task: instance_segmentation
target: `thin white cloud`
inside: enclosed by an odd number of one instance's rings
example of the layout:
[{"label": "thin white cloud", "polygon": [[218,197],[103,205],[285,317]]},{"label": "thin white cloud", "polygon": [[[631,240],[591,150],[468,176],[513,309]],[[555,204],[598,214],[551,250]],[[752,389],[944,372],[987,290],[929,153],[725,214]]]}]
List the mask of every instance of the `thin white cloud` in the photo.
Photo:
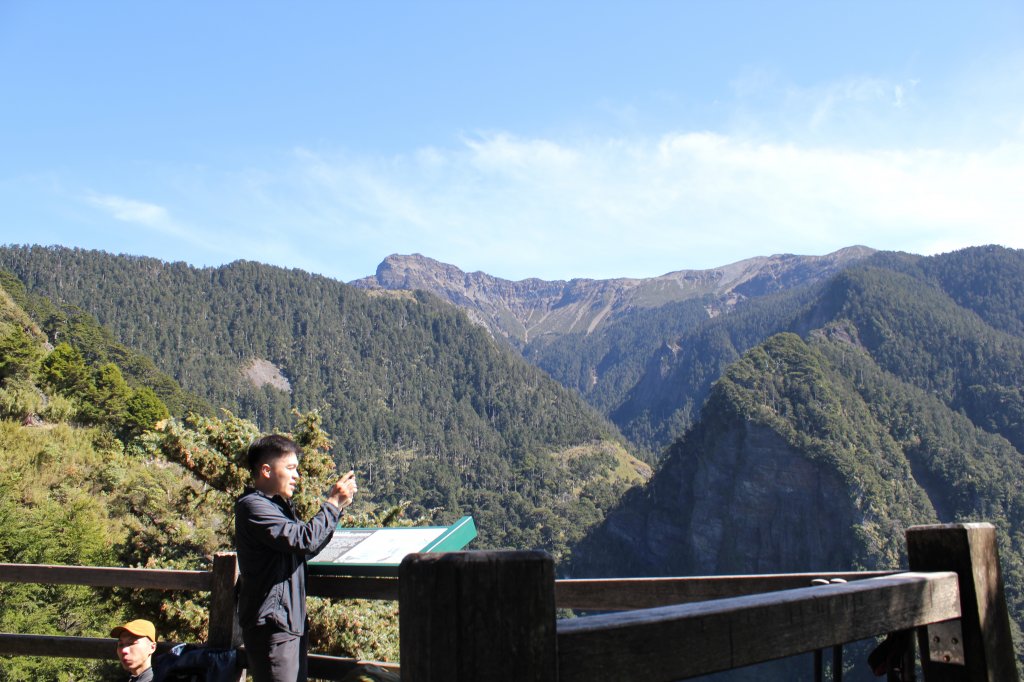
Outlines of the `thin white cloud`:
[{"label": "thin white cloud", "polygon": [[107,212],[117,220],[141,225],[153,228],[161,229],[171,224],[167,210],[163,207],[153,204],[117,196],[92,194],[85,198],[88,203]]},{"label": "thin white cloud", "polygon": [[199,179],[188,185],[173,213],[165,206],[110,194],[91,194],[86,201],[118,221],[164,237],[168,243],[193,247],[189,260],[208,264],[243,258],[307,269],[347,280],[368,275],[386,254],[418,252],[469,270],[481,270],[513,279],[535,276],[545,278],[651,276],[674,270],[712,267],[749,257],[781,252],[819,254],[854,244],[928,254],[985,242],[1024,248],[1024,195],[1018,189],[1024,173],[1024,141],[1017,139],[974,151],[928,148],[851,149],[825,145],[767,142],[750,136],[705,132],[676,132],[658,137],[560,140],[522,137],[507,133],[479,134],[447,148],[434,146],[387,158],[299,149],[280,167]]},{"label": "thin white cloud", "polygon": [[[854,112],[860,114],[865,108],[872,109],[879,106],[900,109],[904,108],[916,85],[916,81],[895,82],[879,78],[860,77],[844,79],[819,88],[799,89],[791,89],[790,96],[796,106],[806,106],[810,111],[809,126],[812,130],[819,129],[831,123],[838,117]],[[857,120],[863,120],[863,116],[858,116]]]},{"label": "thin white cloud", "polygon": [[[193,228],[172,218],[170,211],[166,207],[152,203],[110,194],[89,193],[83,198],[87,204],[98,209],[120,222],[126,223],[136,228],[140,227],[154,236],[177,245],[168,252],[179,251],[182,244],[201,250],[218,254],[222,256],[237,253],[238,243],[231,235],[217,235],[211,232]],[[130,229],[125,234],[126,241],[138,239],[137,230]]]},{"label": "thin white cloud", "polygon": [[364,249],[376,244],[380,254],[418,251],[466,268],[478,268],[509,276],[546,276],[555,271],[577,273],[581,276],[652,275],[674,269],[720,265],[737,252],[745,257],[775,252],[818,253],[856,243],[920,253],[935,252],[949,244],[994,243],[1024,247],[1020,223],[1024,202],[1016,180],[1024,176],[1024,146],[1018,141],[971,153],[935,149],[859,150],[767,143],[737,136],[703,132],[672,134],[649,140],[615,139],[574,143],[516,137],[506,133],[476,137],[448,150],[436,148],[382,162],[304,153],[298,158],[305,196],[316,196],[325,219],[339,225],[375,225],[375,233],[362,239]]},{"label": "thin white cloud", "polygon": [[[430,145],[389,156],[306,147],[256,168],[227,171],[193,169],[159,186],[177,191],[160,193],[167,206],[111,194],[90,194],[88,203],[118,221],[196,248],[187,258],[213,263],[242,258],[303,268],[348,280],[368,275],[387,254],[418,252],[462,267],[511,278],[651,276],[678,269],[712,267],[748,257],[782,252],[818,254],[853,244],[929,254],[986,242],[1024,248],[1020,216],[1024,215],[1024,124],[1019,104],[1024,80],[1006,65],[990,72],[978,98],[958,97],[964,109],[936,106],[936,86],[916,77],[851,76],[819,84],[795,85],[770,71],[753,69],[733,82],[734,103],[724,105],[722,126],[678,130],[658,135],[525,136],[502,130],[466,135],[450,146]],[[996,106],[996,93],[1010,93],[1005,106]]]}]

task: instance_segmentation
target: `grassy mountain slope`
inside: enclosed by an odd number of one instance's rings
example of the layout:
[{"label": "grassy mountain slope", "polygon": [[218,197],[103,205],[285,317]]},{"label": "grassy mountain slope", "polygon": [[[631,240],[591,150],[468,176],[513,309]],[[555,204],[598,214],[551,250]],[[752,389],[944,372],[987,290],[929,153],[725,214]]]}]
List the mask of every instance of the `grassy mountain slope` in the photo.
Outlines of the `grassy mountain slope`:
[{"label": "grassy mountain slope", "polygon": [[696,322],[662,344],[655,353],[645,356],[642,371],[625,392],[618,396],[609,416],[630,439],[656,451],[661,450],[683,434],[695,420],[714,381],[745,352],[771,335],[788,329],[796,315],[818,296],[822,283],[812,284],[778,292],[738,305],[729,313]]},{"label": "grassy mountain slope", "polygon": [[788,254],[756,257],[712,269],[675,271],[656,277],[595,280],[579,278],[568,281],[547,281],[534,278],[518,281],[509,281],[480,272],[467,273],[454,266],[419,255],[391,255],[380,264],[374,276],[352,282],[356,287],[378,290],[428,291],[466,310],[473,319],[488,327],[496,338],[503,338],[519,349],[537,340],[546,341],[568,334],[585,336],[596,333],[638,310],[653,310],[669,304],[702,298],[711,313],[731,308],[738,301],[816,281],[873,252],[868,247],[854,246],[823,256],[801,256]]}]

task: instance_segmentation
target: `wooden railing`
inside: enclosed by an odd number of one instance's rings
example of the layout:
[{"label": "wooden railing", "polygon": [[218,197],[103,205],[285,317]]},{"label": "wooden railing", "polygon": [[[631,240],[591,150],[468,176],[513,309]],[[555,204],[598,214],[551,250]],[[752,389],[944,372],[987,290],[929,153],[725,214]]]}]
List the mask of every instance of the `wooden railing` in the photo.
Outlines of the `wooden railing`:
[{"label": "wooden railing", "polygon": [[[119,587],[145,589],[210,592],[207,646],[222,648],[240,647],[241,642],[234,602],[238,574],[236,554],[226,552],[215,555],[211,571],[7,564],[0,564],[0,582],[82,585],[96,587]],[[0,655],[46,656],[95,659],[116,659],[116,639],[0,633]],[[398,599],[397,579],[390,578],[356,578],[325,576],[310,576],[307,591],[309,595],[335,598]],[[314,654],[309,657],[309,673],[318,679],[339,680],[359,664],[372,663],[381,667],[398,670],[397,664]],[[159,642],[158,654],[174,646],[175,642]]]},{"label": "wooden railing", "polygon": [[[402,563],[398,579],[310,576],[308,594],[333,598],[398,599],[400,612],[401,677],[407,682],[573,682],[596,679],[641,680],[668,682],[816,651],[889,633],[916,631],[924,682],[1018,680],[993,528],[989,523],[915,527],[906,533],[910,572],[861,572],[671,578],[555,580],[553,562],[546,553],[481,551],[411,555]],[[233,554],[219,554],[210,572],[12,565],[0,563],[0,581],[210,591],[210,645],[223,647],[239,645],[233,598],[238,568]],[[0,654],[114,658],[114,639],[0,634]],[[315,655],[310,660],[311,678],[340,680],[358,661]],[[556,607],[605,612],[576,618],[556,619]],[[809,586],[814,578],[826,585]]]}]

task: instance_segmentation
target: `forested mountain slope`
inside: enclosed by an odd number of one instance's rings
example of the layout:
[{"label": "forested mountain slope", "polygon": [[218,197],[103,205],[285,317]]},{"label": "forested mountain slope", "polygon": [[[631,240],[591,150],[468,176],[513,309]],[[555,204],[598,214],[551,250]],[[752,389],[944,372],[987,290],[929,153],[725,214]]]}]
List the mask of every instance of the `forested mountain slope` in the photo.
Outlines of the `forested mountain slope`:
[{"label": "forested mountain slope", "polygon": [[[659,452],[683,434],[692,425],[713,384],[727,368],[745,352],[773,334],[789,329],[797,315],[816,300],[825,283],[815,282],[800,287],[775,293],[738,305],[728,314],[698,320],[662,342],[653,353],[632,358],[630,363],[636,368],[629,381],[623,383],[623,390],[609,401],[610,417],[632,441]],[[656,311],[658,318],[666,311]]]},{"label": "forested mountain slope", "polygon": [[[483,546],[544,547],[559,555],[630,485],[643,479],[645,467],[628,454],[616,429],[574,394],[501,345],[457,309],[426,294],[365,292],[323,277],[246,262],[206,270],[156,260],[53,247],[7,247],[0,250],[0,265],[9,269],[33,292],[86,310],[110,328],[120,342],[154,358],[159,367],[209,403],[254,419],[263,430],[288,427],[291,408],[320,410],[324,427],[337,441],[335,453],[342,466],[355,466],[364,478],[366,491],[382,502],[408,501],[411,517],[431,514],[441,523],[468,512],[476,516]],[[257,377],[277,379],[255,386]]]},{"label": "forested mountain slope", "polygon": [[8,271],[0,270],[0,286],[21,315],[27,315],[43,343],[72,346],[84,363],[99,366],[114,363],[129,386],[136,388],[145,387],[164,403],[172,415],[180,417],[190,412],[212,414],[214,410],[209,403],[186,391],[168,374],[160,370],[150,358],[116,341],[110,330],[102,326],[91,314],[73,305],[58,306],[45,296],[29,293],[21,281]]},{"label": "forested mountain slope", "polygon": [[[188,473],[170,465],[142,467],[143,454],[137,444],[139,436],[169,414],[153,389],[167,387],[165,376],[148,386],[145,377],[134,377],[132,387],[124,379],[130,365],[140,365],[138,356],[126,355],[125,373],[113,360],[86,357],[102,345],[81,348],[65,340],[53,347],[40,324],[23,307],[28,295],[7,278],[0,289],[0,462],[0,562],[87,565],[137,565],[152,559],[157,566],[171,553],[180,558],[199,545],[210,529],[208,517],[182,514],[199,485]],[[125,595],[75,586],[0,584],[0,632],[106,637],[112,624],[141,611],[149,614],[144,598],[132,603]],[[66,659],[0,658],[0,679],[122,679],[123,673],[116,664]],[[167,634],[182,633],[172,623],[181,624],[180,602],[172,594],[159,621]],[[100,326],[81,314],[73,327],[82,339],[101,340]],[[177,543],[168,542],[168,516],[173,516]],[[150,503],[142,515],[139,504]]]},{"label": "forested mountain slope", "polygon": [[996,524],[1011,615],[1019,626],[1024,620],[1024,442],[1021,437],[1021,386],[1024,379],[1024,340],[1019,335],[1020,312],[1014,300],[1024,253],[987,246],[930,258],[886,254],[840,273],[801,306],[784,331],[752,347],[714,383],[697,421],[669,450],[650,484],[631,492],[575,552],[575,575],[681,575],[895,567],[902,561],[905,528],[916,523],[986,521]]}]

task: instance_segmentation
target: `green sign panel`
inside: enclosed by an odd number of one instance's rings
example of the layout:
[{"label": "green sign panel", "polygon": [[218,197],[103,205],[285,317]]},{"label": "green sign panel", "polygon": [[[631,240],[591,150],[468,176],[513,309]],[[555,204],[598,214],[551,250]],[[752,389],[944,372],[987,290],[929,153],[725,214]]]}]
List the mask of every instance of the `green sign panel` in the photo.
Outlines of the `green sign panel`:
[{"label": "green sign panel", "polygon": [[464,516],[451,526],[441,527],[355,528],[338,526],[330,543],[318,554],[309,560],[308,565],[311,573],[354,575],[397,575],[399,565],[406,555],[412,553],[457,551],[462,549],[477,535],[473,517]]}]

